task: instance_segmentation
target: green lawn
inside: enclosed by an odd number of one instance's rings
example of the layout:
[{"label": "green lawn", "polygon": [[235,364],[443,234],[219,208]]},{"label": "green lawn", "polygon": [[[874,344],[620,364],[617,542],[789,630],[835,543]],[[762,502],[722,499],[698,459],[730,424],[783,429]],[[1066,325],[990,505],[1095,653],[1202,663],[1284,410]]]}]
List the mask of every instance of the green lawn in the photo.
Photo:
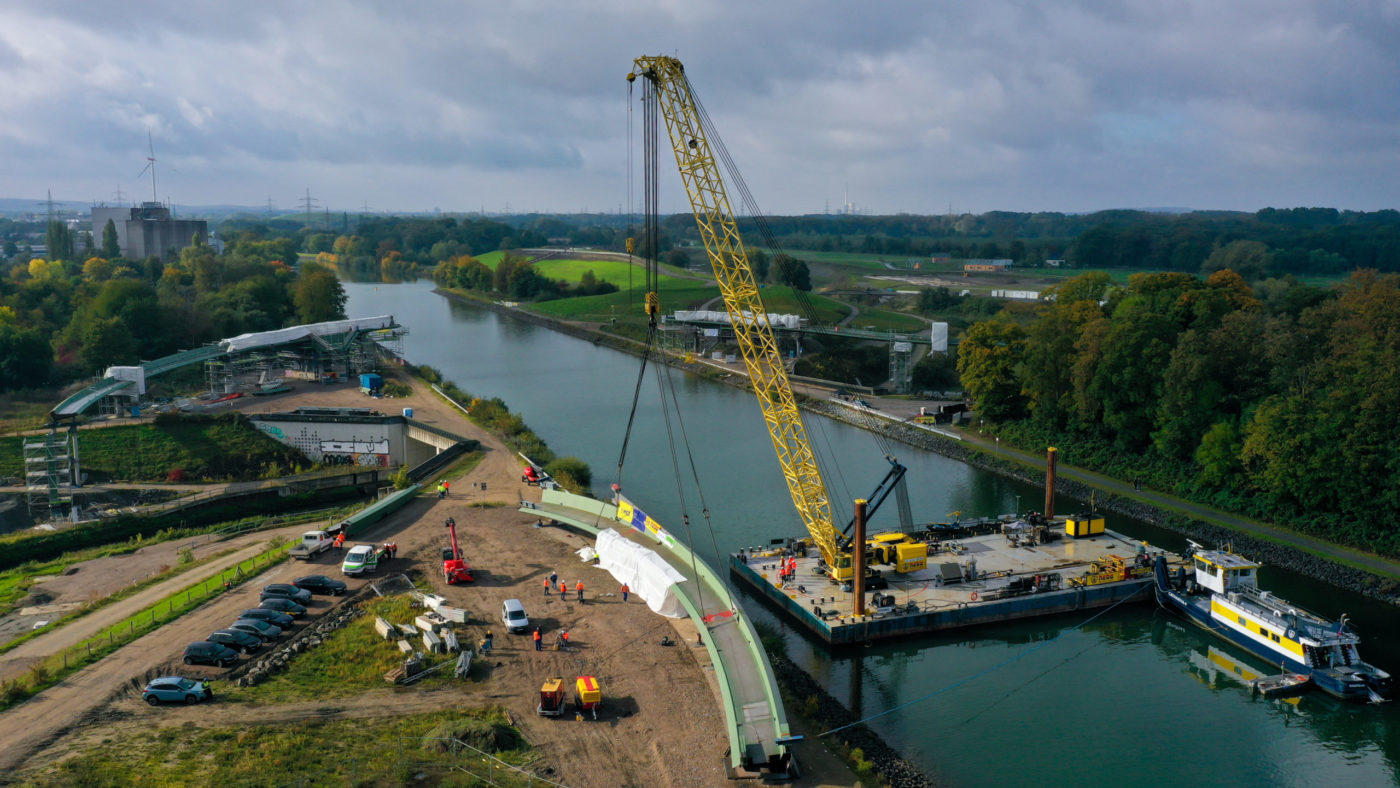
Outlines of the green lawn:
[{"label": "green lawn", "polygon": [[[772,314],[794,314],[804,317],[808,316],[790,287],[773,285],[761,289],[760,294],[766,311]],[[818,321],[825,325],[834,324],[850,313],[851,307],[832,298],[813,293],[807,293],[815,311]]]},{"label": "green lawn", "polygon": [[884,331],[892,331],[900,333],[913,333],[930,330],[929,323],[916,317],[902,313],[881,309],[862,308],[859,316],[850,323],[851,328]]},{"label": "green lawn", "polygon": [[[491,773],[478,755],[456,754],[431,739],[455,737],[510,764],[528,768],[537,757],[499,708],[447,710],[422,714],[324,721],[312,720],[284,723],[165,727],[153,724],[109,735],[84,752],[27,778],[26,784],[38,786],[224,786],[247,785],[284,786],[386,786],[393,785],[462,786],[479,785],[526,786],[529,775],[496,767],[492,783],[484,779]],[[471,773],[451,769],[454,765]]]},{"label": "green lawn", "polygon": [[[624,291],[608,294],[555,300],[528,304],[530,310],[569,320],[609,320],[613,317],[624,318],[630,314],[641,315],[643,311],[643,294],[639,289],[630,293]],[[693,280],[676,278],[662,275],[659,286],[662,315],[681,309],[692,309],[720,294],[717,287]]]},{"label": "green lawn", "polygon": [[[252,687],[230,687],[224,693],[228,702],[255,704],[278,703],[357,695],[367,690],[387,687],[383,674],[402,664],[403,656],[394,642],[381,638],[373,628],[375,616],[381,616],[393,624],[409,624],[423,610],[414,608],[413,600],[405,595],[373,599],[362,604],[367,612],[325,639],[322,644],[300,655],[283,671]],[[415,686],[436,686],[454,682],[449,666],[419,681]],[[425,663],[428,667],[449,660],[455,661],[456,656],[427,654]],[[421,649],[421,637],[409,639]],[[459,637],[467,637],[466,630],[459,630]]]},{"label": "green lawn", "polygon": [[620,261],[592,261],[557,259],[547,259],[534,264],[535,269],[542,275],[550,279],[563,280],[575,285],[580,281],[584,273],[591,270],[598,280],[611,282],[622,288],[627,288],[629,271],[634,285],[640,285],[644,279],[644,272],[642,268]]}]

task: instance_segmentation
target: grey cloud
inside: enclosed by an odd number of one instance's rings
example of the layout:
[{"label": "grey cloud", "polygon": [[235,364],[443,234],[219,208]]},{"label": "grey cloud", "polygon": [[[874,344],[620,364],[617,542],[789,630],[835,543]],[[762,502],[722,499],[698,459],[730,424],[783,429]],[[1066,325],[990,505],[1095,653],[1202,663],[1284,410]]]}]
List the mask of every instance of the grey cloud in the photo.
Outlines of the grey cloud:
[{"label": "grey cloud", "polygon": [[[508,197],[513,204],[613,204],[625,192],[626,74],[637,54],[677,54],[764,208],[775,213],[816,211],[849,181],[856,197],[875,210],[1065,210],[1160,204],[1251,209],[1266,205],[1321,204],[1374,209],[1395,203],[1384,185],[1400,176],[1400,95],[1392,87],[1400,76],[1400,12],[1388,2],[1142,2],[826,3],[764,2],[742,7],[706,2],[556,4],[369,3],[268,7],[146,0],[126,4],[62,2],[0,13],[0,97],[27,122],[23,131],[0,123],[0,171],[34,173],[33,162],[6,161],[16,156],[74,162],[116,181],[143,164],[145,126],[153,130],[159,155],[189,162],[188,190],[207,202],[236,201],[251,171],[262,181],[287,178],[278,192],[297,193],[312,175],[349,190],[361,180],[388,194],[453,208],[463,182]],[[51,178],[29,174],[9,185],[23,196],[66,176],[56,164]],[[28,53],[40,27],[60,44],[41,58]],[[353,194],[347,202],[393,207],[373,194]]]}]

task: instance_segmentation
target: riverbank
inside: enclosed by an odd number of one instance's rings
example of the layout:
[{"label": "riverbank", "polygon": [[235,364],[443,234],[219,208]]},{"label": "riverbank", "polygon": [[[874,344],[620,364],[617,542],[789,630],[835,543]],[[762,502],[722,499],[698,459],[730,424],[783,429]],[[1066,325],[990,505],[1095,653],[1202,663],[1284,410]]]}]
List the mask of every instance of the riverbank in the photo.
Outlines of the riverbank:
[{"label": "riverbank", "polygon": [[[1347,555],[1344,548],[1261,523],[1249,523],[1254,533],[1226,524],[1238,517],[1156,492],[1132,493],[1128,483],[1103,477],[1090,484],[1069,477],[1102,476],[1061,464],[1057,487],[1060,492],[1088,503],[1092,495],[1099,509],[1132,517],[1183,535],[1206,546],[1231,542],[1237,551],[1270,565],[1286,568],[1307,577],[1394,605],[1400,603],[1400,564],[1371,555]],[[892,423],[871,424],[871,419],[825,400],[799,396],[800,407],[866,430],[876,430],[886,437],[963,462],[974,468],[1039,486],[1044,484],[1043,470],[1033,460],[1016,462],[998,458],[994,452],[906,424]],[[509,307],[438,288],[435,292],[445,297],[480,306],[538,326],[637,356],[644,350],[640,342],[601,330],[598,324],[565,321],[516,307]],[[737,388],[748,389],[747,376],[719,369],[703,361],[686,362],[670,355],[653,354],[664,363]],[[1148,497],[1162,500],[1161,506],[1145,501]],[[1363,561],[1374,567],[1374,572],[1356,564]],[[1002,455],[1013,454],[1009,446],[1001,446]],[[1114,492],[1114,485],[1132,494]]]}]

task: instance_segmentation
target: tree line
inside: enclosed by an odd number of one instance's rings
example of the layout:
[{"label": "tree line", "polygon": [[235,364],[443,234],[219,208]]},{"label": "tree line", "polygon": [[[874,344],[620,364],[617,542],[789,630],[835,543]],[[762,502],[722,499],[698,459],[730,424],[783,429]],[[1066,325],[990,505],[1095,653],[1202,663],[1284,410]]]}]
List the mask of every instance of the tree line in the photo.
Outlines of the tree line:
[{"label": "tree line", "polygon": [[1027,446],[1057,445],[1065,459],[1263,519],[1289,524],[1335,541],[1400,556],[1400,531],[1387,516],[1400,506],[1400,283],[1400,275],[1359,270],[1341,284],[1323,290],[1286,277],[1249,284],[1237,273],[1225,268],[1206,277],[1174,272],[1134,274],[1125,286],[1113,286],[1105,273],[1086,273],[1050,289],[1035,318],[1024,326],[1005,315],[971,325],[958,351],[958,370],[980,417]]},{"label": "tree line", "polygon": [[296,241],[245,234],[237,237],[221,255],[203,242],[188,247],[167,262],[155,257],[139,260],[103,257],[11,259],[0,272],[0,391],[59,385],[102,372],[109,365],[133,364],[237,334],[344,317],[345,293],[334,273],[313,264],[296,269]]}]

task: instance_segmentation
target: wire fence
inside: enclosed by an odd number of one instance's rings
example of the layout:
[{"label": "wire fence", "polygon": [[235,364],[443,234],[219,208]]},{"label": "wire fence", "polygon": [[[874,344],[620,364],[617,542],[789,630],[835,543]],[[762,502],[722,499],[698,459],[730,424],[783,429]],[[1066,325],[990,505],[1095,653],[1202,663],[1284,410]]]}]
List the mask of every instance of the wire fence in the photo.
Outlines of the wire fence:
[{"label": "wire fence", "polygon": [[[286,542],[243,561],[228,569],[178,591],[87,639],[35,663],[21,680],[31,694],[53,685],[67,676],[154,630],[160,626],[194,609],[208,600],[238,585],[276,563],[286,558],[292,543]],[[10,704],[0,702],[0,708]]]}]

